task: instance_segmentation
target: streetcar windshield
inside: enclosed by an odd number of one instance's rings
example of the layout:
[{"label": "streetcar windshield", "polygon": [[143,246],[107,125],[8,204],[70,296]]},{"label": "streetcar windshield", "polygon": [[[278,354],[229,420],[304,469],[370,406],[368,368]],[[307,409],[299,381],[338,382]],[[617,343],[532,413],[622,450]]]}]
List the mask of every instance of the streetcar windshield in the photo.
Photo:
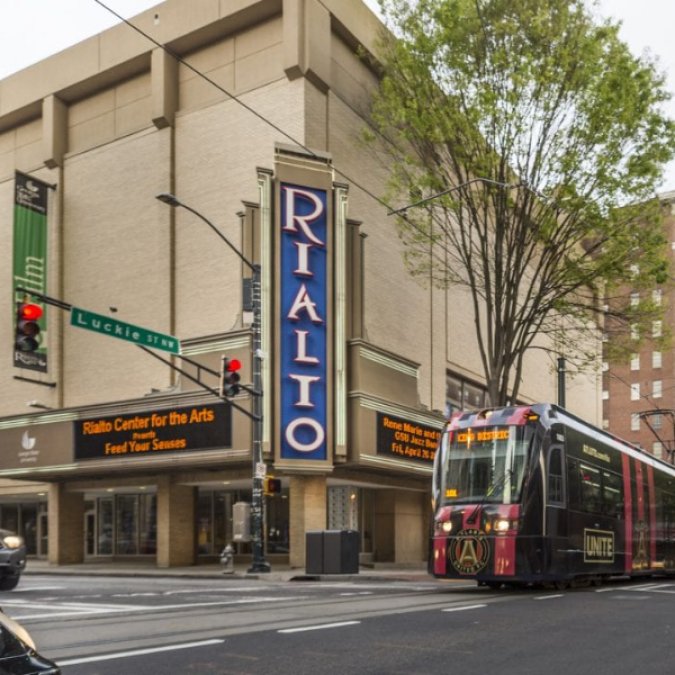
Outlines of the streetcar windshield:
[{"label": "streetcar windshield", "polygon": [[440,498],[442,503],[470,503],[474,502],[511,504],[519,501],[533,432],[532,427],[520,425],[516,426],[497,426],[455,430],[443,435],[441,447],[441,491]]}]

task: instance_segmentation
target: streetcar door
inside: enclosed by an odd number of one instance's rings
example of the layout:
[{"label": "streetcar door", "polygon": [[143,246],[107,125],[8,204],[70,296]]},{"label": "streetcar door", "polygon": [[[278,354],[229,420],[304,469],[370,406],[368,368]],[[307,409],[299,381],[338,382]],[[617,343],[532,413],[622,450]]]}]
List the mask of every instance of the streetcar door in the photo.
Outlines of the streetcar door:
[{"label": "streetcar door", "polygon": [[548,452],[546,478],[545,538],[547,554],[547,573],[557,575],[567,573],[565,552],[568,547],[567,537],[568,533],[566,502],[566,480],[564,468],[563,445],[551,445]]}]

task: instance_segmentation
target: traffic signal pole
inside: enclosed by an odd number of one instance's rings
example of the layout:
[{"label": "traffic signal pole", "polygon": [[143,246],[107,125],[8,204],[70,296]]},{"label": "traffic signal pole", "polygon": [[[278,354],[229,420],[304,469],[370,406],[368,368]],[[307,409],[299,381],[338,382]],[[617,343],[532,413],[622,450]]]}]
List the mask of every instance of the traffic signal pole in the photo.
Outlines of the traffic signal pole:
[{"label": "traffic signal pole", "polygon": [[263,438],[262,342],[261,333],[262,311],[261,282],[261,269],[259,264],[253,263],[244,256],[214,224],[198,211],[183,203],[174,195],[167,193],[162,193],[155,198],[175,208],[181,207],[192,213],[210,227],[241,260],[250,269],[252,276],[252,302],[253,306],[252,349],[253,385],[252,398],[252,492],[251,515],[252,560],[248,573],[270,572],[270,566],[264,556],[263,510],[264,506],[263,491],[265,469],[262,444]]},{"label": "traffic signal pole", "polygon": [[263,525],[263,482],[266,471],[263,459],[263,449],[262,445],[263,433],[262,365],[261,308],[261,269],[259,264],[254,264],[252,270],[253,337],[253,387],[256,392],[253,396],[252,473],[252,498],[251,515],[252,545],[253,553],[251,566],[248,571],[253,573],[270,571],[270,566],[264,556]]}]

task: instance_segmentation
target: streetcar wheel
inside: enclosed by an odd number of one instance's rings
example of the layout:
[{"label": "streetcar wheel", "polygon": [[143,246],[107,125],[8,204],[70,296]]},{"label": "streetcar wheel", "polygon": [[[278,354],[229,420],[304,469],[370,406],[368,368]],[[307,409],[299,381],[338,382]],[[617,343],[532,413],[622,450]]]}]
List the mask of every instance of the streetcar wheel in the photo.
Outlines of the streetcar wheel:
[{"label": "streetcar wheel", "polygon": [[566,581],[555,581],[554,584],[555,589],[561,591],[565,590],[569,587],[569,583]]}]

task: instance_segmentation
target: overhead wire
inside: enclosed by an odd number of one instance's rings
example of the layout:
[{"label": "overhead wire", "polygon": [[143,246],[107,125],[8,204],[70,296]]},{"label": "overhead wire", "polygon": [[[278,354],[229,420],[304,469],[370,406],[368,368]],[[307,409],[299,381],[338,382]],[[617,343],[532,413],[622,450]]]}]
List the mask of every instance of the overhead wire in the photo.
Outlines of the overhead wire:
[{"label": "overhead wire", "polygon": [[[128,19],[124,17],[101,0],[92,0],[97,4],[140,35],[169,55],[182,65],[240,106],[283,136],[283,137],[304,150],[315,159],[317,155],[312,149],[223,86],[196,67],[173,49],[155,38]],[[334,165],[332,169],[349,183],[387,209],[388,213],[395,212],[391,205],[357,180]],[[413,221],[404,213],[396,214],[420,234],[438,246],[446,253],[451,253],[439,241]],[[361,116],[365,123],[389,144],[396,147],[394,143]],[[436,256],[439,262],[443,263],[442,259]]]}]

